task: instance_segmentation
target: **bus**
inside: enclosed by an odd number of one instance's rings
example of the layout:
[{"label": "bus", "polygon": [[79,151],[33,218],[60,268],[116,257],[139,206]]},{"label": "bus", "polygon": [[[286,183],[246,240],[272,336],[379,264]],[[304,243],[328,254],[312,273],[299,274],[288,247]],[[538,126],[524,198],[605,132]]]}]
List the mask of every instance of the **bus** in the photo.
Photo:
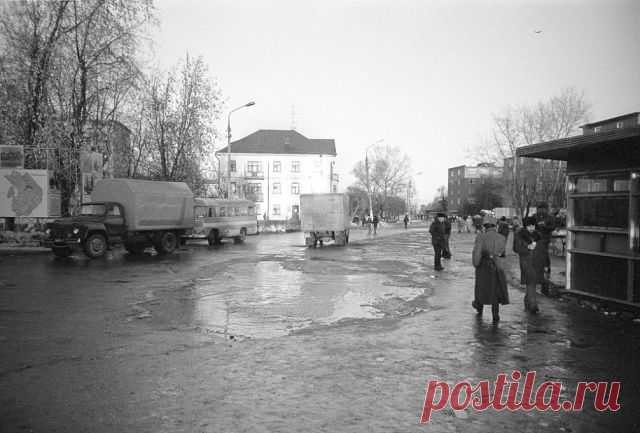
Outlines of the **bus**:
[{"label": "bus", "polygon": [[189,239],[207,239],[210,245],[217,245],[225,238],[232,238],[236,244],[245,241],[247,235],[253,235],[258,233],[258,227],[255,202],[246,200],[194,198],[194,227]]}]

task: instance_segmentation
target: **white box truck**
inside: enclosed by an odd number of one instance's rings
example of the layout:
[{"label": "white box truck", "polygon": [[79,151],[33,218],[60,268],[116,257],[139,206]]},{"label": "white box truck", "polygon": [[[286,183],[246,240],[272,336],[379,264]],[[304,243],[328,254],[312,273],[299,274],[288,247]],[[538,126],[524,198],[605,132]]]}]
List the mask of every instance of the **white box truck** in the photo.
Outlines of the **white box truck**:
[{"label": "white box truck", "polygon": [[301,228],[305,235],[305,244],[310,247],[316,247],[319,241],[322,246],[325,241],[334,240],[336,245],[346,245],[349,240],[349,229],[351,225],[349,199],[346,194],[336,193],[323,193],[321,194],[304,194],[300,195],[300,208]]},{"label": "white box truck", "polygon": [[194,203],[193,194],[187,184],[180,182],[150,181],[130,179],[104,179],[97,182],[91,196],[93,200],[89,203],[83,203],[77,216],[58,219],[47,225],[45,245],[51,248],[55,255],[61,257],[69,256],[73,251],[81,249],[91,258],[102,257],[111,246],[122,244],[130,253],[141,253],[147,246],[153,246],[159,254],[171,253],[179,246],[180,240],[187,230],[193,229],[194,219],[193,215]]}]

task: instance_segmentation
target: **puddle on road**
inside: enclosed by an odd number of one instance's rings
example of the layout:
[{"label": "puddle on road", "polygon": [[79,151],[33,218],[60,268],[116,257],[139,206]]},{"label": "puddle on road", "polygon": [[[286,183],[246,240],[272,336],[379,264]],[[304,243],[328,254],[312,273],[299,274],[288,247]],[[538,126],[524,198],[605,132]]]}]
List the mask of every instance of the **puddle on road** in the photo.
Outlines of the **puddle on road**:
[{"label": "puddle on road", "polygon": [[424,293],[424,287],[397,287],[385,282],[381,275],[372,273],[362,274],[331,273],[331,267],[327,267],[326,275],[282,268],[281,262],[263,261],[256,263],[239,263],[231,265],[226,271],[212,280],[200,279],[195,281],[194,296],[194,324],[205,330],[228,335],[261,338],[281,336],[316,324],[325,325],[349,318],[379,318],[386,314],[378,307],[389,299],[408,301]]}]

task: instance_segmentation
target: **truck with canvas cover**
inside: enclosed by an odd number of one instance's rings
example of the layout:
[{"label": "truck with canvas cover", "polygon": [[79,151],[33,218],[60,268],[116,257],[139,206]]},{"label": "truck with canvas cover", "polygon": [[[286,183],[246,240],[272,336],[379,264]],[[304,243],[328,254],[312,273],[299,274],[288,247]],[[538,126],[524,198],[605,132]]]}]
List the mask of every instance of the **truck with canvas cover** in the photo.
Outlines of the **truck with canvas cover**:
[{"label": "truck with canvas cover", "polygon": [[149,181],[130,179],[103,179],[96,184],[91,196],[91,202],[82,204],[76,216],[58,219],[47,225],[45,245],[51,248],[55,255],[61,257],[69,256],[74,250],[82,250],[91,258],[102,257],[111,246],[122,245],[132,254],[142,253],[146,247],[153,246],[159,254],[171,253],[177,248],[184,233],[193,228],[194,197],[188,185],[182,182]]},{"label": "truck with canvas cover", "polygon": [[348,195],[338,193],[324,193],[322,194],[304,194],[300,195],[300,208],[301,228],[305,235],[305,244],[310,247],[316,247],[319,241],[322,246],[324,241],[334,240],[336,245],[347,245],[349,238],[349,230],[351,223],[349,201]]}]

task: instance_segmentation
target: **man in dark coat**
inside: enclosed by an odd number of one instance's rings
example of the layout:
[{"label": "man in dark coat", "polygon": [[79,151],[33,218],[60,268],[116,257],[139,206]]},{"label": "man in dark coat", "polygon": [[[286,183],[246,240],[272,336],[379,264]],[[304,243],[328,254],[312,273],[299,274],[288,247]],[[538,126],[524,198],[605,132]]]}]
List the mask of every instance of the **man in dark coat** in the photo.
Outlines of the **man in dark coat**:
[{"label": "man in dark coat", "polygon": [[550,274],[550,257],[548,252],[552,234],[555,229],[555,220],[548,212],[548,207],[547,203],[542,202],[537,205],[537,211],[534,217],[536,222],[535,229],[540,237],[540,253],[544,260],[544,270],[543,274],[544,278],[541,291],[545,296],[549,296],[549,282],[546,276]]},{"label": "man in dark coat", "polygon": [[509,303],[509,297],[506,280],[504,259],[501,257],[505,251],[506,242],[503,236],[497,233],[495,217],[487,216],[483,219],[484,232],[479,233],[476,238],[472,254],[472,258],[475,269],[475,285],[473,306],[481,316],[484,305],[491,305],[494,324],[499,321],[499,304],[505,305]]},{"label": "man in dark coat", "polygon": [[505,237],[505,242],[508,238],[510,230],[509,225],[507,221],[505,216],[503,216],[499,219],[497,229],[498,233]]},{"label": "man in dark coat", "polygon": [[404,221],[404,225],[405,229],[407,229],[409,221],[409,219],[408,214],[406,215],[405,216],[403,220]]},{"label": "man in dark coat", "polygon": [[528,217],[523,220],[524,227],[520,229],[514,237],[514,249],[519,256],[521,272],[521,280],[526,284],[526,292],[524,300],[524,304],[525,310],[535,314],[539,311],[537,300],[536,286],[544,280],[544,271],[545,257],[542,252],[541,239],[540,235],[535,231],[536,219],[532,217]]},{"label": "man in dark coat", "polygon": [[441,259],[442,255],[445,245],[445,223],[446,215],[442,213],[438,213],[436,219],[432,223],[430,227],[429,231],[431,235],[432,244],[434,249],[434,269],[439,271],[444,269],[441,264]]}]

